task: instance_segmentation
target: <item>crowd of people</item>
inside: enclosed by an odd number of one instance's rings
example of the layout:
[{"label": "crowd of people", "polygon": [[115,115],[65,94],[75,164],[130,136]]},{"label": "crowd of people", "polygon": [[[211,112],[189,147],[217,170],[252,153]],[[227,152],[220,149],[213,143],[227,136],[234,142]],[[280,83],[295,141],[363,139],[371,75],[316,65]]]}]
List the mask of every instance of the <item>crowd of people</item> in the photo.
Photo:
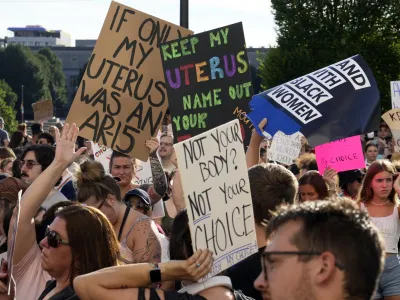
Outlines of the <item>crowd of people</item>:
[{"label": "crowd of people", "polygon": [[[329,166],[322,175],[318,171],[315,155],[303,137],[300,156],[292,165],[284,165],[268,160],[269,141],[254,131],[246,151],[246,159],[253,206],[257,242],[259,251],[214,277],[200,283],[197,281],[210,272],[213,264],[213,253],[208,249],[193,251],[187,210],[171,132],[166,125],[160,137],[147,140],[153,183],[138,185],[134,183],[138,165],[136,159],[115,151],[110,158],[109,173],[94,158],[91,141],[79,137],[79,130],[75,124],[58,123],[45,132],[41,123],[31,124],[31,137],[26,124],[20,124],[17,131],[9,135],[4,129],[4,120],[0,118],[0,247],[2,262],[0,277],[0,298],[21,300],[102,299],[270,299],[274,300],[309,299],[325,300],[334,299],[400,299],[400,263],[397,255],[400,232],[399,202],[400,188],[400,155],[394,151],[394,143],[387,125],[382,124],[377,132],[362,136],[366,165],[366,169],[338,172]],[[152,209],[161,201],[165,209],[164,218],[153,218]],[[7,296],[7,286],[10,282],[13,295]],[[22,197],[18,208],[18,194],[22,189]]]}]

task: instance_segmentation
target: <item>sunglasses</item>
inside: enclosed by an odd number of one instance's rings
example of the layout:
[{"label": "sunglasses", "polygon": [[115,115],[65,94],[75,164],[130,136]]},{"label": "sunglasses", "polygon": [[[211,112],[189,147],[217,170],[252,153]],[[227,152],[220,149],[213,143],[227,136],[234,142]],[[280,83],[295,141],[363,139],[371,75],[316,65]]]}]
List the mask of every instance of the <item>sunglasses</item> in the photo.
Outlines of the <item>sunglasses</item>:
[{"label": "sunglasses", "polygon": [[45,234],[45,237],[47,237],[47,241],[49,246],[53,248],[57,248],[60,244],[63,245],[70,245],[68,241],[63,240],[59,234],[57,232],[50,230],[49,226],[47,226]]},{"label": "sunglasses", "polygon": [[31,169],[36,165],[40,165],[40,164],[33,160],[23,160],[20,162],[20,166],[21,170],[26,164],[27,169]]},{"label": "sunglasses", "polygon": [[[261,253],[262,260],[261,258],[262,269],[264,273],[265,279],[267,279],[267,272],[266,261],[270,261],[270,256],[273,255],[283,255],[290,256],[288,255],[303,256],[318,256],[322,254],[324,252],[306,251],[265,251]],[[344,270],[344,266],[338,262],[335,262],[335,266],[340,270]]]}]

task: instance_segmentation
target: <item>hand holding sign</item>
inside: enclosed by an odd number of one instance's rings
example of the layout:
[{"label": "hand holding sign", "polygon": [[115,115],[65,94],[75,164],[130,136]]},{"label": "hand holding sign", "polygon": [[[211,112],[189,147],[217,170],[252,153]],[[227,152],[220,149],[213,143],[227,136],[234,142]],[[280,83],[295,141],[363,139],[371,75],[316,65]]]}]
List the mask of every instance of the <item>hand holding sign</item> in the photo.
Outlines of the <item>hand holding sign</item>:
[{"label": "hand holding sign", "polygon": [[[250,102],[251,112],[247,115],[255,126],[264,118],[268,118],[268,125],[263,129],[273,136],[277,131],[281,131],[287,135],[300,131],[307,139],[311,146],[320,145],[335,140],[358,134],[366,133],[375,130],[379,123],[380,100],[378,87],[372,72],[362,57],[357,55],[311,73],[254,96]],[[358,112],[354,116],[354,111]]]},{"label": "hand holding sign", "polygon": [[337,171],[332,168],[333,167],[328,166],[325,170],[323,176],[323,177],[327,183],[330,189],[332,190],[336,189],[336,181]]},{"label": "hand holding sign", "polygon": [[145,143],[146,147],[149,149],[150,153],[150,154],[156,152],[159,147],[159,142],[158,138],[152,138],[148,140]]}]

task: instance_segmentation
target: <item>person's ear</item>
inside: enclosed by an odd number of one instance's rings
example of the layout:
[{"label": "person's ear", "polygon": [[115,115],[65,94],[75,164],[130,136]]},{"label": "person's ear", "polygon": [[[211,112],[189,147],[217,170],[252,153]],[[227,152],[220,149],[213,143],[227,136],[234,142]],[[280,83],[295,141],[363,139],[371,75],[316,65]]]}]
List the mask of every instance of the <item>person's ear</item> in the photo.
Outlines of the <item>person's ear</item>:
[{"label": "person's ear", "polygon": [[110,194],[109,193],[106,199],[106,200],[110,206],[114,206],[114,204],[115,204],[117,200],[115,196],[116,195]]},{"label": "person's ear", "polygon": [[336,259],[334,255],[330,252],[327,251],[322,253],[316,261],[315,261],[313,270],[314,270],[313,276],[313,280],[315,284],[320,285],[324,284],[331,279],[334,274],[336,270]]}]

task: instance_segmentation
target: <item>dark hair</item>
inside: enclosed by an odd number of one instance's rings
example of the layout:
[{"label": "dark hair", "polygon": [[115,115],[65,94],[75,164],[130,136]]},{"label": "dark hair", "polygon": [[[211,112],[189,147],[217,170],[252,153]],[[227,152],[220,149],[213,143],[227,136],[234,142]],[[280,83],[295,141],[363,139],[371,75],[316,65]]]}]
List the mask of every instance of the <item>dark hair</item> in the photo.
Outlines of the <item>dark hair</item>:
[{"label": "dark hair", "polygon": [[22,123],[18,125],[17,130],[20,131],[25,131],[27,128],[27,124],[26,123]]},{"label": "dark hair", "polygon": [[12,167],[13,177],[21,179],[21,164],[20,166],[21,160],[18,158],[14,160],[13,163]]},{"label": "dark hair", "polygon": [[21,147],[23,146],[24,138],[24,134],[22,132],[18,131],[15,131],[11,136],[10,142],[8,146],[13,149],[16,148]]},{"label": "dark hair", "polygon": [[42,132],[44,133],[39,134],[37,138],[37,140],[44,139],[48,140],[47,141],[50,145],[54,145],[55,141],[54,137],[49,133],[45,132]]},{"label": "dark hair", "polygon": [[40,134],[43,133],[43,128],[42,124],[38,123],[33,123],[31,126],[32,135],[35,136]]},{"label": "dark hair", "polygon": [[253,167],[248,170],[250,189],[252,198],[255,222],[260,224],[271,218],[271,211],[274,211],[276,207],[284,203],[292,204],[295,200],[298,188],[297,180],[293,174],[283,166],[275,164],[266,164],[260,164]]},{"label": "dark hair", "polygon": [[[371,222],[367,213],[359,208],[355,202],[347,199],[333,201],[309,201],[296,205],[280,207],[267,225],[266,234],[267,239],[282,226],[292,221],[302,222],[293,237],[289,237],[292,243],[301,251],[323,252],[328,251],[334,255],[337,262],[343,265],[344,279],[343,284],[344,294],[348,295],[345,299],[371,299],[375,289],[378,278],[383,268],[385,256],[383,242],[376,228]],[[314,256],[302,256],[297,258],[302,261],[309,261]]]},{"label": "dark hair", "polygon": [[133,158],[128,155],[115,151],[113,151],[111,156],[109,164],[109,168],[110,172],[111,172],[113,164],[114,159],[117,158],[121,157],[125,158],[129,158],[131,160],[132,166],[134,169],[136,166],[136,159]]},{"label": "dark hair", "polygon": [[[390,161],[386,160],[379,160],[372,163],[369,167],[365,176],[363,180],[362,186],[359,191],[358,198],[357,196],[357,201],[362,202],[366,202],[372,200],[374,193],[371,184],[374,177],[379,173],[386,171],[393,175],[393,180],[394,182],[394,177],[397,173],[397,172],[394,166]],[[391,203],[397,203],[397,194],[392,186],[392,189],[388,197]]]},{"label": "dark hair", "polygon": [[367,152],[370,147],[375,147],[378,151],[378,145],[377,145],[373,143],[369,143],[365,146],[364,151],[365,152]]},{"label": "dark hair", "polygon": [[55,155],[55,150],[52,146],[43,144],[39,144],[37,145],[32,145],[24,149],[24,151],[21,157],[21,160],[24,160],[25,157],[28,152],[34,152],[36,160],[40,164],[42,169],[41,170],[43,171],[51,164],[54,159]]},{"label": "dark hair", "polygon": [[118,201],[122,201],[120,189],[114,178],[106,174],[104,168],[100,162],[92,161],[86,161],[80,165],[80,169],[76,172],[75,177],[75,185],[77,192],[77,198],[79,202],[85,202],[90,196],[95,196],[98,201],[102,201],[106,199],[109,194],[114,195]]},{"label": "dark hair", "polygon": [[316,192],[318,193],[319,199],[320,200],[326,199],[329,195],[327,185],[325,181],[318,171],[309,171],[304,174],[304,176],[303,174],[299,180],[299,186],[305,185],[309,185],[313,186]]},{"label": "dark hair", "polygon": [[192,241],[190,233],[188,216],[186,208],[178,213],[174,219],[171,232],[170,239],[169,249],[170,255],[170,260],[185,260],[193,255]]},{"label": "dark hair", "polygon": [[59,209],[67,207],[72,205],[76,205],[76,202],[68,201],[62,201],[57,203],[56,203],[48,208],[44,214],[42,218],[41,222],[36,224],[36,233],[37,243],[41,243],[39,242],[44,239],[46,230],[49,225],[53,222],[56,216],[56,213]]},{"label": "dark hair", "polygon": [[2,160],[6,158],[11,158],[15,159],[16,157],[12,149],[8,147],[3,147],[5,146],[1,147],[0,148],[0,160]]},{"label": "dark hair", "polygon": [[71,248],[72,256],[72,260],[70,268],[70,283],[73,287],[73,279],[77,276],[93,272],[105,268],[118,265],[120,255],[119,244],[113,228],[110,222],[104,214],[95,208],[78,204],[76,204],[57,211],[55,216],[66,221],[66,228],[68,237],[68,241]]}]

